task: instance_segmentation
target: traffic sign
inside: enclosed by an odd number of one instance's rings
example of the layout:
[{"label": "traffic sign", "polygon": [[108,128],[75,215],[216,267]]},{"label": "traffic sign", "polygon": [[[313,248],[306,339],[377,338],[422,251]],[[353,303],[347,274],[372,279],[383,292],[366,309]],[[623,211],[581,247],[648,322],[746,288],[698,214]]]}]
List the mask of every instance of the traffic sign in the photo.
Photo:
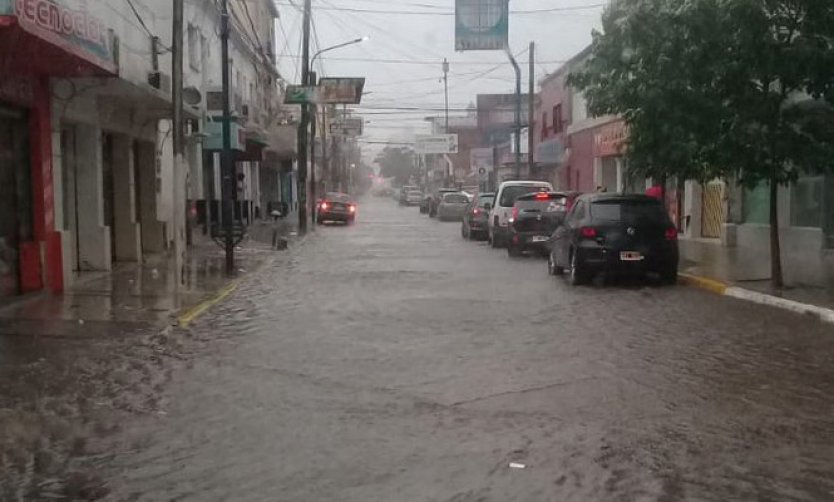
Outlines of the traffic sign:
[{"label": "traffic sign", "polygon": [[429,154],[454,154],[458,153],[458,134],[442,134],[440,135],[417,135],[415,143],[415,153],[424,155]]},{"label": "traffic sign", "polygon": [[330,133],[335,136],[357,137],[363,134],[363,119],[357,118],[346,118],[336,120],[330,124],[329,129]]}]

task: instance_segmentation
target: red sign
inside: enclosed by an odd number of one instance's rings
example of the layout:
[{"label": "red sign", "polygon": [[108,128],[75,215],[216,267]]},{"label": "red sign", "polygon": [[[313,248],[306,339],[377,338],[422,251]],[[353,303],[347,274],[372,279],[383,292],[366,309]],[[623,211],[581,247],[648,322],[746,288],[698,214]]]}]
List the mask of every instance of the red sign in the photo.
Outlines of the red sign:
[{"label": "red sign", "polygon": [[626,125],[623,121],[619,120],[600,127],[594,136],[594,157],[618,156],[622,155],[624,147],[628,134]]},{"label": "red sign", "polygon": [[93,63],[108,71],[115,73],[117,70],[109,38],[109,31],[103,23],[83,10],[69,8],[57,0],[15,0],[15,10],[20,26],[27,31],[56,45],[67,51]]}]

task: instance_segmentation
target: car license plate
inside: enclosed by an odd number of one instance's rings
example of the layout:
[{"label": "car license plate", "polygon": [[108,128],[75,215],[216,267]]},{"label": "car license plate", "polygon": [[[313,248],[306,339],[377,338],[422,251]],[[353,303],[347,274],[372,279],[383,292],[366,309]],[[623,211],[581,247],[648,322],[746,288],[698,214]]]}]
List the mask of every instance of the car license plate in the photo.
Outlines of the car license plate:
[{"label": "car license plate", "polygon": [[621,261],[631,262],[638,261],[642,261],[644,258],[640,252],[629,251],[627,252],[621,252],[620,257]]},{"label": "car license plate", "polygon": [[545,242],[549,239],[545,236],[533,236],[531,241],[535,243],[541,242]]}]

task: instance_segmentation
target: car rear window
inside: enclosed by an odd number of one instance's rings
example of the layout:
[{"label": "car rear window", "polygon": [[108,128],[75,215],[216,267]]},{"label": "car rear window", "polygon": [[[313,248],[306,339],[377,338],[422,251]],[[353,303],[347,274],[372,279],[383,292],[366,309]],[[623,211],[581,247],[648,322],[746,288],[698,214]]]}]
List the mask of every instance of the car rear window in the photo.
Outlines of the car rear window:
[{"label": "car rear window", "polygon": [[595,202],[591,204],[591,215],[592,219],[600,221],[617,222],[621,221],[629,223],[640,222],[665,223],[668,218],[660,202],[647,200],[645,201],[619,201],[613,200]]},{"label": "car rear window", "polygon": [[523,195],[544,191],[545,192],[549,191],[547,187],[537,186],[520,186],[516,185],[507,187],[502,191],[500,202],[501,207],[512,207],[514,204],[517,198]]},{"label": "car rear window", "polygon": [[562,211],[566,210],[565,204],[567,199],[564,195],[556,194],[547,194],[547,197],[524,196],[516,200],[514,206],[519,208],[522,211],[537,210],[541,212],[545,212]]},{"label": "car rear window", "polygon": [[478,200],[478,206],[482,208],[484,208],[487,204],[491,204],[494,202],[495,196],[491,195],[489,196],[480,196]]},{"label": "car rear window", "polygon": [[340,193],[327,193],[325,197],[328,200],[335,202],[345,203],[350,201],[350,197],[348,195]]},{"label": "car rear window", "polygon": [[444,202],[448,203],[457,204],[465,204],[469,202],[468,198],[464,194],[448,194],[444,196]]}]

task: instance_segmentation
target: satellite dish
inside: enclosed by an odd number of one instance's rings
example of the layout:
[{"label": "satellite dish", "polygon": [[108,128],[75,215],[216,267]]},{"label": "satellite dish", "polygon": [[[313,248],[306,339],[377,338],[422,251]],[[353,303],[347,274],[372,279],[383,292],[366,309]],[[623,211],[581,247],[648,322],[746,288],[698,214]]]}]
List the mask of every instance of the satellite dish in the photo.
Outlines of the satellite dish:
[{"label": "satellite dish", "polygon": [[193,87],[188,87],[183,89],[183,102],[188,105],[193,106],[199,105],[202,101],[202,96],[200,92],[197,88]]}]

